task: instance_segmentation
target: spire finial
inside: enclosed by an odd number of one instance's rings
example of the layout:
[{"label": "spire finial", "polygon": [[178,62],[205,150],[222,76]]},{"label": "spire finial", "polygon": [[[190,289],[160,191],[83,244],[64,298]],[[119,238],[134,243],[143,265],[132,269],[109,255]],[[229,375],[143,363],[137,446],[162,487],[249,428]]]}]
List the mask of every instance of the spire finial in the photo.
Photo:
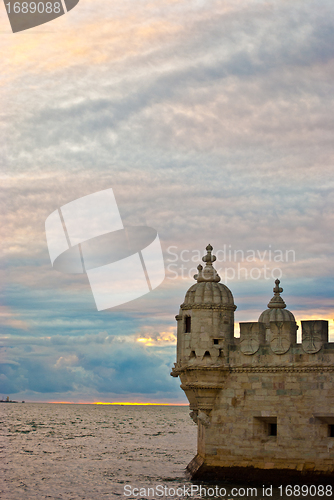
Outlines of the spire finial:
[{"label": "spire finial", "polygon": [[280,280],[276,278],[275,283],[275,287],[273,288],[274,296],[270,301],[268,304],[268,308],[286,308],[286,305],[284,301],[280,295],[283,291],[283,288],[280,287]]},{"label": "spire finial", "polygon": [[216,256],[212,254],[213,247],[209,244],[206,248],[208,254],[202,257],[202,261],[206,263],[204,270],[201,264],[196,268],[199,270],[199,274],[194,275],[194,279],[198,282],[220,282],[220,277],[215,269],[213,268],[212,263],[216,261]]},{"label": "spire finial", "polygon": [[209,265],[216,261],[216,256],[212,255],[212,252],[213,248],[210,243],[206,248],[207,252],[207,256],[206,254],[203,258],[202,256],[202,261]]},{"label": "spire finial", "polygon": [[273,292],[276,294],[279,294],[283,292],[283,288],[279,287],[280,281],[281,280],[277,279],[275,281],[275,285],[277,285],[273,288]]}]

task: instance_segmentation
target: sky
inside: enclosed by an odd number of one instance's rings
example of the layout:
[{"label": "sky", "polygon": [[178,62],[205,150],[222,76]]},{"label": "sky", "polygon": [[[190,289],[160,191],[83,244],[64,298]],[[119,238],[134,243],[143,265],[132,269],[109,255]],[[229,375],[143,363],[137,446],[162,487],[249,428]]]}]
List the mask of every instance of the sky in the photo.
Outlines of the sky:
[{"label": "sky", "polygon": [[[51,22],[22,32],[12,34],[4,5],[0,5],[1,189],[1,349],[0,396],[29,401],[65,401],[76,402],[119,401],[187,403],[178,379],[169,376],[176,356],[176,314],[209,242],[217,256],[216,267],[223,281],[232,291],[236,305],[236,336],[239,321],[256,321],[271,298],[275,278],[281,278],[282,296],[298,322],[305,319],[327,319],[334,342],[333,268],[334,50],[334,8],[332,0],[150,0],[81,0],[73,10]],[[121,306],[97,312],[86,275],[66,275],[52,269],[46,243],[44,221],[57,208],[76,199],[112,187],[124,225],[147,225],[159,231],[167,275],[163,283],[151,293]]]}]

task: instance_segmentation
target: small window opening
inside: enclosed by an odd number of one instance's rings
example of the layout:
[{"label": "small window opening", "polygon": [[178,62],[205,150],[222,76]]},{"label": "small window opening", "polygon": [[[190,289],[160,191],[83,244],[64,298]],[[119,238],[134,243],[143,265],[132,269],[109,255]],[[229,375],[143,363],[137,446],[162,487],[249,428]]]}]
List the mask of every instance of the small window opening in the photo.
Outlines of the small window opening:
[{"label": "small window opening", "polygon": [[213,343],[216,345],[220,344],[219,343],[219,339],[213,339]]},{"label": "small window opening", "polygon": [[185,321],[185,333],[190,333],[191,331],[191,318],[190,316],[186,316]]},{"label": "small window opening", "polygon": [[196,358],[196,354],[195,351],[191,351],[190,356],[190,358]]},{"label": "small window opening", "polygon": [[224,357],[223,350],[224,349],[219,349],[219,357]]},{"label": "small window opening", "polygon": [[277,423],[269,423],[269,436],[277,436]]},{"label": "small window opening", "polygon": [[329,426],[329,437],[334,437],[334,425],[332,424],[330,425]]},{"label": "small window opening", "polygon": [[206,351],[204,355],[204,359],[206,357],[211,357],[211,356],[209,351]]}]

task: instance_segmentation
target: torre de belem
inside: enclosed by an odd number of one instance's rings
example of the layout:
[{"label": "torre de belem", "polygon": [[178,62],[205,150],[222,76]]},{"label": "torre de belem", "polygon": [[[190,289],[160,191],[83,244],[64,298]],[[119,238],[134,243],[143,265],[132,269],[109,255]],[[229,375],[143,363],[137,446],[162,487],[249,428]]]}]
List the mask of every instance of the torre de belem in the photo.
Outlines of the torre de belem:
[{"label": "torre de belem", "polygon": [[189,401],[190,415],[198,427],[197,454],[187,468],[193,478],[206,478],[250,482],[263,481],[274,485],[295,483],[308,484],[334,484],[334,343],[328,343],[328,321],[320,320],[302,321],[302,343],[297,343],[297,325],[293,314],[286,309],[286,305],[281,295],[280,281],[276,279],[273,297],[257,322],[240,322],[240,338],[234,337],[234,312],[236,308],[232,294],[228,287],[221,283],[213,264],[216,259],[212,253],[213,247],[207,245],[207,255],[202,258],[206,266],[199,265],[195,284],[189,288],[177,317],[177,360],[170,375],[181,378],[181,386]]}]

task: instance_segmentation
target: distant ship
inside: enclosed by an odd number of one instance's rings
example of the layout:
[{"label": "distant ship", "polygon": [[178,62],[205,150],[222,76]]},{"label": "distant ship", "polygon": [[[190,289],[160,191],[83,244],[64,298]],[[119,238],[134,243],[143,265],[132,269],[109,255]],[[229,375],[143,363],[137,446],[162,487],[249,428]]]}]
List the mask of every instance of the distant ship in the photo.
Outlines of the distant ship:
[{"label": "distant ship", "polygon": [[[8,396],[7,397],[4,401],[4,399],[0,400],[0,403],[18,403],[18,401],[16,401],[10,400]],[[22,401],[22,403],[25,403],[25,401]]]}]

